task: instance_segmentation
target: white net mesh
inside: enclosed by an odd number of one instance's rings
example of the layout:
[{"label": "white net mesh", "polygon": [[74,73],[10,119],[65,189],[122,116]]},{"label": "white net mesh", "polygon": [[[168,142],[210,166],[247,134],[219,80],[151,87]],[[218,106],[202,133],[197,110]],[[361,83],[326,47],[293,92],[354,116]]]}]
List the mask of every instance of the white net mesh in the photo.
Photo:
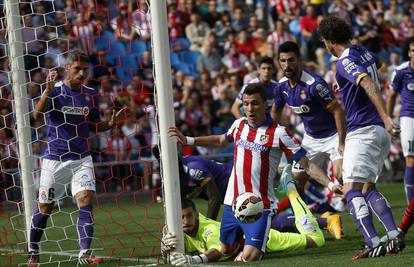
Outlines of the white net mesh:
[{"label": "white net mesh", "polygon": [[[64,117],[62,124],[53,126],[43,119],[33,120],[33,110],[45,89],[45,79],[51,70],[57,70],[59,80],[64,78],[69,53],[78,50],[90,56],[89,73],[85,84],[98,93],[99,103],[98,109],[100,120],[110,120],[112,111],[127,107],[132,115],[122,124],[111,130],[101,132],[91,131],[85,141],[91,153],[96,181],[96,196],[93,202],[94,232],[92,244],[93,253],[116,267],[124,261],[128,264],[132,262],[137,263],[157,262],[159,253],[159,233],[164,223],[163,207],[155,201],[160,194],[159,170],[152,154],[152,148],[157,142],[153,88],[154,84],[151,50],[148,4],[144,1],[112,2],[114,1],[57,0],[53,1],[19,1],[22,28],[12,30],[22,34],[24,50],[23,55],[27,81],[21,81],[27,88],[27,100],[30,112],[32,139],[31,144],[35,166],[33,181],[38,191],[43,156],[51,151],[52,142],[48,138],[48,129],[58,132],[60,127],[73,127],[73,138],[56,137],[71,150],[71,144],[78,136],[79,125],[75,124]],[[25,265],[27,257],[21,182],[19,176],[13,91],[11,86],[10,61],[7,43],[5,7],[1,2],[0,7],[0,154],[0,265]],[[65,191],[65,195],[57,200],[39,245],[41,263],[57,266],[64,262],[77,260],[79,245],[77,228],[78,212],[70,191],[71,186],[55,178],[54,182]],[[60,192],[55,189],[39,197],[52,198]],[[65,166],[62,172],[71,177],[75,170]],[[45,114],[62,111],[58,106],[52,106]],[[52,96],[50,100],[53,104],[60,96]],[[65,155],[59,155],[61,163],[66,161]]]}]

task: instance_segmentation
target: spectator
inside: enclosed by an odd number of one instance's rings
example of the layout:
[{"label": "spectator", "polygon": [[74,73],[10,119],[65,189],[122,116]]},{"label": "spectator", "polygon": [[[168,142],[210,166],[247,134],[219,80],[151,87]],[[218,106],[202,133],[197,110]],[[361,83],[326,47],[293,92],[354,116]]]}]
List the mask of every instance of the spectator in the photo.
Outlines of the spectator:
[{"label": "spectator", "polygon": [[248,62],[248,58],[244,55],[240,53],[239,52],[237,48],[234,44],[232,44],[225,55],[222,59],[223,64],[227,67],[228,74],[229,73],[240,73],[240,75],[242,75],[245,63]]},{"label": "spectator", "polygon": [[220,71],[223,65],[221,60],[221,56],[217,49],[210,44],[206,43],[201,51],[201,55],[198,57],[197,62],[197,70],[199,71],[206,70],[210,71],[213,77],[217,75]]},{"label": "spectator", "polygon": [[136,33],[132,17],[128,10],[128,5],[124,2],[120,2],[118,6],[120,11],[120,12],[116,17],[111,20],[111,25],[113,30],[115,34],[116,39],[129,42],[135,37]]},{"label": "spectator", "polygon": [[300,28],[302,39],[304,42],[302,45],[302,49],[303,49],[307,52],[302,54],[307,55],[307,59],[311,58],[312,49],[311,45],[311,41],[312,35],[316,28],[318,24],[318,20],[314,10],[314,7],[310,5],[309,4],[306,8],[306,15],[301,17],[300,20]]},{"label": "spectator", "polygon": [[202,21],[201,22],[200,15],[196,13],[192,13],[190,17],[191,23],[187,25],[185,29],[186,35],[190,42],[190,50],[199,51],[201,51],[202,46],[205,39],[208,35],[210,33],[210,29],[207,23]]},{"label": "spectator", "polygon": [[151,36],[151,30],[150,17],[147,2],[144,0],[140,0],[137,9],[133,12],[132,17],[133,22],[135,29],[138,38],[144,41],[149,41]]},{"label": "spectator", "polygon": [[231,25],[233,30],[237,32],[244,31],[242,30],[247,30],[249,21],[248,20],[245,16],[241,8],[236,8],[234,13],[234,17],[232,19],[232,23]]},{"label": "spectator", "polygon": [[282,20],[277,20],[276,22],[275,29],[272,33],[268,35],[267,40],[267,41],[276,55],[277,55],[279,46],[283,43],[287,41],[295,41],[295,37],[289,32],[285,24]]},{"label": "spectator", "polygon": [[223,12],[219,20],[216,21],[214,27],[215,32],[218,39],[219,44],[222,46],[224,46],[225,41],[226,43],[228,33],[232,32],[231,23],[231,17],[229,13],[227,12]]},{"label": "spectator", "polygon": [[215,25],[216,21],[220,20],[220,14],[217,10],[217,4],[215,0],[208,0],[208,9],[206,13],[202,15],[203,21],[204,21],[208,24],[210,28],[213,28]]}]

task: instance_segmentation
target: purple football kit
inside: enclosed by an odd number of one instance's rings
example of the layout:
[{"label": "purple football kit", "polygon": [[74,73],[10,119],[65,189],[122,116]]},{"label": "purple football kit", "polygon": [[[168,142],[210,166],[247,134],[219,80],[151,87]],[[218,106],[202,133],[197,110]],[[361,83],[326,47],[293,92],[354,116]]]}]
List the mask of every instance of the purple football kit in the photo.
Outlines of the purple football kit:
[{"label": "purple football kit", "polygon": [[[392,80],[391,89],[400,95],[400,101],[401,105],[400,116],[401,138],[401,143],[403,150],[404,157],[410,156],[414,156],[414,69],[410,66],[410,62],[406,62],[397,67]],[[404,182],[407,200],[408,204],[414,196],[414,168],[406,165],[404,173]]]},{"label": "purple football kit", "polygon": [[[328,110],[331,106],[336,104],[337,102],[333,93],[329,88],[325,81],[317,74],[301,70],[301,77],[295,86],[291,86],[288,78],[284,77],[279,82],[279,86],[275,91],[274,105],[277,109],[281,109],[287,104],[303,121],[305,132],[302,142],[302,146],[306,149],[308,157],[324,170],[328,160],[334,161],[341,158],[338,152],[338,136],[334,117]],[[305,172],[298,163],[293,163],[293,172]]]},{"label": "purple football kit", "polygon": [[[360,84],[362,79],[369,75],[373,81],[379,85],[376,56],[363,47],[356,44],[343,51],[336,64],[337,70],[336,76],[346,113],[347,131],[343,161],[343,180],[344,184],[353,182],[364,183],[368,182],[375,183],[382,169],[384,160],[388,155],[390,147],[390,137],[386,130],[377,110]],[[351,213],[356,224],[369,247],[376,247],[380,241],[372,221],[372,213],[377,216],[387,231],[388,238],[395,238],[398,234],[389,204],[383,195],[373,186],[369,191],[363,194],[361,190],[353,189],[347,192],[345,196]]]}]

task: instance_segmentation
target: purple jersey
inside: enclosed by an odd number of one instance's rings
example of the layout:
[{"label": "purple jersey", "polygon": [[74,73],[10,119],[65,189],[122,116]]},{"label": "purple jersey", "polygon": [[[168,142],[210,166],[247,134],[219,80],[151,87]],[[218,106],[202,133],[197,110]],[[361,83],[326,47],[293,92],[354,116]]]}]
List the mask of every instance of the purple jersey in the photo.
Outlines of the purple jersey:
[{"label": "purple jersey", "polygon": [[401,117],[409,117],[414,118],[414,69],[410,67],[410,62],[406,62],[398,66],[394,74],[394,78],[392,80],[392,84],[391,86],[392,90],[400,94],[401,109],[400,114]]},{"label": "purple jersey", "polygon": [[320,76],[313,73],[302,71],[300,79],[295,87],[290,87],[289,80],[285,77],[279,81],[279,88],[275,92],[274,104],[277,109],[283,108],[286,103],[291,107],[293,111],[301,117],[307,135],[316,138],[325,138],[333,135],[337,132],[334,117],[327,109],[331,106],[336,103],[335,96],[326,83]]},{"label": "purple jersey", "polygon": [[258,79],[260,78],[256,78],[251,80],[248,84],[244,84],[239,93],[237,97],[237,101],[242,104],[242,98],[245,88],[250,84],[259,83],[264,86],[265,94],[265,96],[267,100],[267,110],[269,113],[273,104],[274,92],[279,86],[279,84],[275,81],[271,80],[267,83],[263,83]]},{"label": "purple jersey", "polygon": [[223,199],[225,195],[229,179],[232,169],[232,164],[221,163],[196,156],[187,156],[182,158],[184,169],[191,178],[194,183],[198,185],[205,179],[211,176],[214,180],[221,195]]},{"label": "purple jersey", "polygon": [[362,87],[359,84],[362,78],[368,75],[370,75],[373,81],[379,84],[379,82],[375,56],[364,47],[358,45],[354,45],[343,51],[343,52],[336,64],[337,69],[336,78],[345,108],[346,114],[347,133],[363,127],[371,125],[379,125],[385,127],[374,105],[369,98]]},{"label": "purple jersey", "polygon": [[47,133],[47,148],[43,156],[48,159],[61,161],[72,160],[78,160],[86,156],[90,155],[88,140],[89,136],[89,122],[99,122],[100,119],[98,107],[99,107],[97,92],[93,89],[82,85],[79,90],[73,90],[68,87],[59,81],[52,90],[48,98],[46,115]]}]

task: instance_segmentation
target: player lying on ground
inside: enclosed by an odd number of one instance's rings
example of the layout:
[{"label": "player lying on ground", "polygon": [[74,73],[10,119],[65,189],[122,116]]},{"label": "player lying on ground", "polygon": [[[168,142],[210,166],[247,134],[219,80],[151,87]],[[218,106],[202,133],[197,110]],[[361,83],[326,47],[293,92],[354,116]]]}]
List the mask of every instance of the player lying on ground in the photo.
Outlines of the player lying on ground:
[{"label": "player lying on ground", "polygon": [[[219,236],[220,232],[220,223],[207,218],[197,211],[193,202],[188,199],[182,199],[182,212],[185,254],[174,252],[177,242],[175,235],[169,232],[165,229],[161,243],[162,254],[166,257],[170,257],[170,264],[178,266],[188,264],[197,264],[211,262],[228,259],[221,251],[221,245]],[[266,251],[271,252],[301,250],[307,248],[322,247],[325,242],[323,235],[315,219],[310,211],[300,197],[296,189],[291,173],[291,164],[284,169],[281,180],[282,180],[281,187],[283,187],[291,203],[296,220],[295,223],[299,233],[282,233],[271,228],[266,243]],[[240,260],[244,258],[242,250],[243,241],[241,236],[238,244],[240,247],[235,249],[235,253],[242,251],[235,260]]]},{"label": "player lying on ground", "polygon": [[[343,181],[346,200],[354,221],[364,238],[366,246],[353,257],[353,259],[382,256],[387,253],[399,253],[405,246],[403,236],[399,232],[396,227],[390,206],[384,196],[376,189],[375,184],[383,166],[384,160],[389,154],[391,138],[389,134],[398,135],[399,129],[385,111],[379,80],[376,56],[360,45],[351,45],[352,33],[351,26],[343,20],[334,16],[328,16],[322,20],[318,27],[318,31],[328,51],[335,56],[339,58],[336,64],[336,78],[345,108],[347,132],[345,142],[345,148],[343,158]],[[377,216],[386,229],[389,241],[384,243],[380,241],[374,226],[371,212]]]},{"label": "player lying on ground", "polygon": [[95,193],[95,179],[92,159],[87,141],[90,131],[96,132],[108,130],[124,119],[124,108],[118,112],[113,111],[112,120],[103,122],[99,119],[99,98],[95,89],[87,87],[83,83],[87,77],[89,57],[79,52],[74,52],[68,56],[68,62],[65,67],[66,75],[62,81],[56,82],[57,72],[52,70],[46,78],[46,87],[34,110],[34,120],[42,119],[45,113],[47,132],[47,147],[42,160],[40,183],[38,199],[38,209],[33,213],[28,246],[29,255],[28,260],[28,266],[38,266],[40,262],[39,257],[39,243],[55,203],[66,194],[65,186],[71,185],[71,191],[76,201],[78,208],[77,230],[79,239],[80,251],[78,258],[80,264],[92,264],[102,262],[102,259],[92,256],[90,247],[93,237],[93,218],[92,203]]},{"label": "player lying on ground", "polygon": [[[193,145],[222,147],[234,142],[234,164],[224,202],[224,210],[220,230],[220,240],[222,244],[221,252],[227,256],[232,255],[238,247],[240,230],[245,234],[245,245],[243,249],[243,255],[240,260],[247,261],[260,260],[264,254],[268,237],[271,221],[276,205],[273,182],[281,156],[283,152],[301,164],[309,175],[324,185],[341,194],[341,186],[331,184],[330,180],[323,171],[306,157],[306,150],[301,147],[299,142],[291,136],[285,127],[279,125],[266,114],[266,99],[262,84],[250,84],[245,88],[242,98],[243,108],[247,116],[236,120],[226,134],[197,137],[186,137],[177,128],[169,128],[170,136],[177,137],[177,141],[183,145]],[[245,192],[253,192],[263,200],[265,210],[260,218],[255,222],[248,225],[242,224],[237,220],[232,212],[231,205],[238,196]]]},{"label": "player lying on ground", "polygon": [[[179,158],[179,169],[181,192],[185,192],[189,199],[199,197],[208,200],[207,218],[216,220],[220,207],[224,200],[225,193],[231,173],[233,165],[209,160],[199,156],[186,156]],[[326,229],[335,239],[341,239],[342,230],[340,216],[339,214],[325,213],[324,216],[316,217],[318,224],[321,229]],[[297,232],[295,224],[295,216],[290,214],[277,214],[273,215],[271,226],[272,228],[281,232]],[[279,213],[279,206],[277,210]],[[214,215],[216,217],[210,217]]]}]

